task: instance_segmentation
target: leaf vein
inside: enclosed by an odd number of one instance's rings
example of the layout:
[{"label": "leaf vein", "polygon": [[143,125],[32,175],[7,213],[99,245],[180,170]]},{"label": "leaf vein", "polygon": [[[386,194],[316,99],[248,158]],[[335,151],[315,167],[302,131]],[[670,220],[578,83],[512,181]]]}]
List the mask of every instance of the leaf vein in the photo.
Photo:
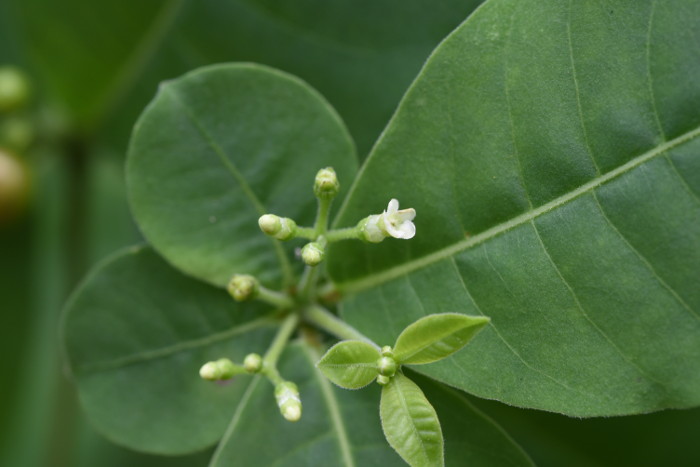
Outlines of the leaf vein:
[{"label": "leaf vein", "polygon": [[319,384],[324,402],[328,409],[333,428],[336,434],[344,465],[347,467],[354,467],[355,465],[350,442],[347,431],[343,422],[338,402],[333,392],[334,389],[326,378],[316,367],[316,362],[322,358],[306,346],[303,346],[304,354],[312,366],[314,377]]},{"label": "leaf vein", "polygon": [[[178,93],[173,90],[172,86],[163,86],[163,88],[183,110],[187,117],[219,159],[222,164],[234,178],[245,195],[261,217],[268,212],[265,207],[259,199],[241,173],[226,154],[222,147],[216,142],[212,136],[200,123],[189,107],[182,100]],[[293,277],[291,265],[279,241],[271,237],[268,237],[274,248],[287,283],[291,284]]]},{"label": "leaf vein", "polygon": [[[538,369],[527,362],[520,354],[503,336],[492,319],[488,325],[491,326],[498,337],[504,344],[520,361],[526,367],[532,371],[543,376],[568,390],[576,392],[589,396],[591,395],[579,389],[571,387],[548,374],[543,371]],[[450,257],[452,263],[456,274],[464,289],[479,313],[483,316],[487,316],[482,310],[467,287],[465,282],[460,273],[454,257]]]},{"label": "leaf vein", "polygon": [[660,135],[663,141],[667,141],[667,137],[663,128],[657,106],[651,71],[651,38],[653,19],[656,6],[658,0],[652,0],[649,17],[647,30],[646,43],[645,42],[647,80],[648,88],[650,96],[653,113]]},{"label": "leaf vein", "polygon": [[631,159],[626,163],[600,176],[593,179],[577,188],[538,207],[492,227],[473,236],[459,241],[428,254],[385,270],[356,279],[337,283],[337,289],[345,295],[371,288],[432,264],[474,247],[503,234],[559,207],[629,172],[635,168],[674,148],[686,143],[700,136],[700,126]]},{"label": "leaf vein", "polygon": [[569,0],[568,15],[566,27],[568,48],[572,72],[572,76],[574,84],[578,115],[582,131],[584,141],[587,151],[595,169],[597,177],[602,173],[595,159],[594,154],[589,139],[584,119],[580,95],[580,91],[574,57],[571,30],[571,13],[573,6],[573,0]]},{"label": "leaf vein", "polygon": [[670,154],[666,153],[665,156],[674,172],[678,177],[681,183],[688,193],[700,204],[700,197],[690,186],[685,178],[678,169]]},{"label": "leaf vein", "polygon": [[573,299],[582,315],[591,325],[613,348],[622,358],[640,374],[647,379],[664,386],[664,383],[650,375],[623,352],[621,348],[617,346],[614,342],[593,320],[583,307],[577,295],[569,283],[562,274],[561,271],[551,256],[548,249],[545,244],[534,221],[530,221],[539,243],[545,255]]},{"label": "leaf vein", "polygon": [[516,163],[518,178],[522,186],[529,208],[533,209],[533,204],[527,188],[517,143],[515,132],[515,125],[512,111],[512,107],[509,84],[507,73],[508,68],[508,47],[511,41],[512,29],[517,8],[514,8],[511,16],[506,39],[504,58],[504,91],[506,99],[506,104],[508,112],[510,133],[513,147],[513,157]]},{"label": "leaf vein", "polygon": [[594,199],[603,217],[610,226],[630,249],[633,251],[661,285],[669,291],[669,292],[679,304],[698,320],[700,320],[700,314],[694,311],[662,277],[658,273],[650,262],[637,248],[633,246],[627,238],[616,226],[607,215],[594,190],[592,193]]},{"label": "leaf vein", "polygon": [[268,317],[264,317],[226,330],[221,332],[209,335],[204,337],[181,342],[162,348],[144,351],[107,361],[83,365],[76,369],[77,372],[90,373],[115,369],[148,361],[167,357],[177,353],[202,347],[226,340],[238,335],[267,326],[271,326],[276,322]]},{"label": "leaf vein", "polygon": [[247,405],[249,400],[257,387],[261,379],[261,375],[255,375],[251,380],[245,392],[241,398],[232,417],[231,421],[220,441],[210,461],[209,466],[212,467],[216,466],[223,450],[229,441],[235,430]]}]

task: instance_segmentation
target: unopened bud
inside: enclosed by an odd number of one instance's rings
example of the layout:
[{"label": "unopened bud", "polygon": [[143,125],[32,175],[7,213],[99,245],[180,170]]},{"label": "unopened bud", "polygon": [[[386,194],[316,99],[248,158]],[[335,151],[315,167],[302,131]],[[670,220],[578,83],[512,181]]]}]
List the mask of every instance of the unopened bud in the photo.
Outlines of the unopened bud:
[{"label": "unopened bud", "polygon": [[24,73],[15,67],[9,66],[4,67],[0,67],[0,112],[13,110],[24,105],[28,101],[30,93],[29,83]]},{"label": "unopened bud", "polygon": [[383,356],[392,358],[394,357],[393,350],[391,346],[383,346],[381,349],[381,353]]},{"label": "unopened bud", "polygon": [[388,384],[390,382],[391,378],[387,376],[381,375],[379,375],[376,380],[379,385],[384,386]]},{"label": "unopened bud", "polygon": [[243,366],[246,371],[250,373],[257,373],[261,371],[263,364],[262,357],[258,354],[254,353],[250,353],[244,358]]},{"label": "unopened bud", "polygon": [[227,287],[227,291],[235,300],[240,302],[249,300],[253,298],[257,295],[259,287],[259,283],[253,276],[247,275],[234,275],[231,279]]},{"label": "unopened bud", "polygon": [[360,235],[359,235],[362,240],[373,243],[378,243],[384,240],[387,236],[379,226],[379,223],[382,215],[371,215],[366,218],[361,220],[357,225]]},{"label": "unopened bud", "polygon": [[206,362],[200,369],[199,373],[201,378],[210,381],[215,381],[219,379],[220,373],[219,369],[216,362]]},{"label": "unopened bud", "polygon": [[284,382],[279,384],[275,388],[275,397],[281,413],[286,420],[293,422],[298,421],[301,417],[302,407],[297,386],[291,382]]},{"label": "unopened bud", "polygon": [[226,358],[223,358],[215,361],[208,362],[201,367],[199,373],[202,378],[206,380],[213,381],[224,380],[231,379],[234,375],[243,373],[245,370],[241,367],[235,364],[230,360]]},{"label": "unopened bud", "polygon": [[315,266],[322,262],[325,253],[323,248],[320,243],[316,242],[312,242],[307,244],[302,248],[301,255],[302,259],[304,263],[310,266]]},{"label": "unopened bud", "polygon": [[315,196],[321,199],[331,199],[338,194],[340,186],[337,176],[333,168],[329,167],[319,170],[315,178],[314,187]]},{"label": "unopened bud", "polygon": [[386,356],[382,356],[377,362],[377,369],[380,374],[384,376],[391,377],[395,374],[397,369],[397,365],[395,361],[391,358]]},{"label": "unopened bud", "polygon": [[265,214],[259,218],[258,224],[261,230],[266,234],[280,240],[288,240],[295,237],[297,225],[294,220],[288,218],[284,218],[271,214]]}]

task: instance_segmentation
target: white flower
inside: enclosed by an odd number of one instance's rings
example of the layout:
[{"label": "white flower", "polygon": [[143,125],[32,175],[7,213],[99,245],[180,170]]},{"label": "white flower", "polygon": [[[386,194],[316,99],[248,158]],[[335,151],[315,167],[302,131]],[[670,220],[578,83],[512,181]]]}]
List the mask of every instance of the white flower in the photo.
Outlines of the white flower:
[{"label": "white flower", "polygon": [[398,210],[399,204],[398,200],[392,199],[389,203],[387,209],[382,214],[376,215],[371,215],[361,221],[360,226],[362,237],[367,241],[375,243],[381,242],[385,238],[389,236],[401,239],[409,239],[415,237],[416,228],[412,221],[415,217],[417,212],[413,209]]},{"label": "white flower", "polygon": [[416,216],[416,211],[412,208],[402,210],[398,210],[399,206],[399,202],[395,199],[391,199],[385,212],[381,215],[383,222],[379,222],[379,227],[383,229],[387,234],[395,238],[404,239],[410,239],[415,236],[416,230],[413,220]]}]

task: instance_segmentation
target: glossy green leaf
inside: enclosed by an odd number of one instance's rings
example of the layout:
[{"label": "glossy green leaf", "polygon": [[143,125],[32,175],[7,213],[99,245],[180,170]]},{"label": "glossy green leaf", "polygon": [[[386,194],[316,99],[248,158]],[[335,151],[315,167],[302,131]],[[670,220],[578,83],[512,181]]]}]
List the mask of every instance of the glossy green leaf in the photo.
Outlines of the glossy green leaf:
[{"label": "glossy green leaf", "polygon": [[257,221],[262,214],[270,212],[294,219],[300,225],[311,225],[316,209],[312,188],[315,173],[322,167],[334,166],[342,185],[353,178],[356,166],[353,144],[339,117],[320,95],[299,80],[279,71],[253,64],[230,64],[202,68],[163,85],[152,103],[144,112],[135,127],[129,151],[127,182],[133,213],[146,238],[168,261],[186,273],[220,286],[225,285],[234,273],[253,274],[266,283],[277,283],[282,272],[289,279],[292,273],[290,262],[298,242],[286,242],[285,246],[259,232]]},{"label": "glossy green leaf", "polygon": [[335,384],[346,389],[359,389],[374,381],[378,374],[377,361],[381,356],[380,350],[367,342],[355,341],[342,341],[330,348],[317,364],[318,369]]},{"label": "glossy green leaf", "polygon": [[227,426],[231,409],[240,401],[250,381],[248,376],[237,377],[228,385],[221,385],[202,380],[197,373],[204,362],[224,357],[240,362],[248,352],[264,352],[274,332],[274,323],[262,316],[263,309],[248,304],[244,310],[230,298],[226,292],[186,277],[171,268],[149,248],[134,248],[117,255],[100,266],[90,275],[68,303],[63,324],[65,348],[72,375],[77,385],[81,403],[92,423],[109,439],[133,449],[162,454],[180,454],[202,449],[216,442]]},{"label": "glossy green leaf", "polygon": [[362,169],[336,224],[349,227],[370,212],[380,212],[390,197],[416,209],[417,237],[408,241],[388,240],[378,245],[338,242],[328,252],[330,273],[344,297],[343,316],[375,342],[385,341],[422,315],[459,310],[467,314],[490,316],[492,322],[464,351],[420,371],[482,397],[579,416],[627,414],[700,404],[700,288],[696,285],[700,261],[700,65],[695,44],[700,41],[700,2],[693,0],[564,2],[556,0],[493,0],[486,3],[436,49],[408,93]]},{"label": "glossy green leaf", "polygon": [[380,413],[383,430],[387,440],[405,461],[413,467],[431,467],[444,465],[444,444],[442,432],[436,412],[419,387],[399,371],[381,391]]},{"label": "glossy green leaf", "polygon": [[488,317],[479,316],[475,317],[452,313],[441,313],[428,315],[416,321],[403,330],[399,336],[393,349],[395,360],[401,364],[422,364],[435,362],[455,353],[466,345],[489,321]]}]

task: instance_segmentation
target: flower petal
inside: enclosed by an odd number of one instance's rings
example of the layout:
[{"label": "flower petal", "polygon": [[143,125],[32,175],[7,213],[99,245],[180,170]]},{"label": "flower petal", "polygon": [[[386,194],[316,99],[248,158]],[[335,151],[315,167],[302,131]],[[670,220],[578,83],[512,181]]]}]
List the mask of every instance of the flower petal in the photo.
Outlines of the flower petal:
[{"label": "flower petal", "polygon": [[414,238],[416,231],[415,224],[409,221],[400,224],[399,230],[402,236],[396,238],[409,239]]},{"label": "flower petal", "polygon": [[397,212],[399,207],[399,203],[397,199],[391,199],[388,205],[387,210],[387,214],[391,215]]},{"label": "flower petal", "polygon": [[410,209],[406,209],[398,211],[394,214],[394,218],[399,220],[402,222],[408,221],[412,221],[416,216],[416,211],[412,208],[408,208]]}]

